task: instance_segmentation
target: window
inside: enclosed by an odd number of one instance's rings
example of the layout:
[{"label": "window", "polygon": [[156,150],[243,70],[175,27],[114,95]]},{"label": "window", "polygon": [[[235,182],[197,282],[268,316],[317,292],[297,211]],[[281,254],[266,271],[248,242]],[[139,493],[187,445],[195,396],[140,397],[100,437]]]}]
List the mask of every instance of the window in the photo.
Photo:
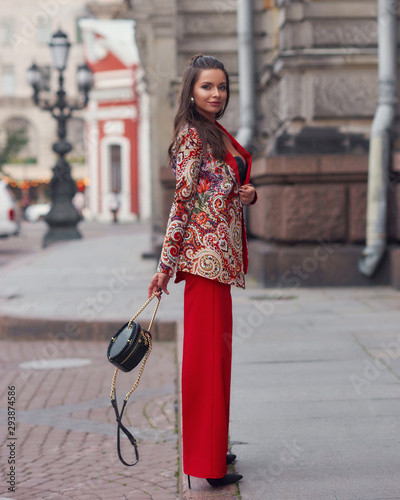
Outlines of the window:
[{"label": "window", "polygon": [[110,145],[111,167],[111,191],[117,193],[121,193],[121,146],[117,145]]},{"label": "window", "polygon": [[15,95],[15,71],[13,65],[3,65],[1,73],[1,91],[3,96],[11,96]]},{"label": "window", "polygon": [[40,70],[42,74],[41,85],[41,90],[43,90],[47,91],[51,90],[51,67],[50,65],[46,65],[44,66],[40,66]]},{"label": "window", "polygon": [[51,18],[48,16],[44,16],[46,17],[42,17],[38,18],[37,28],[38,38],[38,43],[41,44],[47,44],[50,42],[51,36],[52,27],[51,22]]},{"label": "window", "polygon": [[79,17],[77,18],[76,19],[76,42],[77,44],[81,44],[83,43],[83,39],[82,30],[79,24],[79,21],[82,19],[86,19],[86,17]]},{"label": "window", "polygon": [[14,27],[14,20],[11,18],[3,18],[1,21],[1,44],[4,45],[11,45],[13,40],[15,30]]}]

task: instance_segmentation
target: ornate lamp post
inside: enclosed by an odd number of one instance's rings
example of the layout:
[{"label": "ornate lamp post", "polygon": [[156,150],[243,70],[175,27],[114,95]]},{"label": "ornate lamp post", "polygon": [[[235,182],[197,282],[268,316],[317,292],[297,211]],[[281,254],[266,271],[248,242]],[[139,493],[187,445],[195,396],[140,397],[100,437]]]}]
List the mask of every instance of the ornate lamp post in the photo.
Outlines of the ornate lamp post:
[{"label": "ornate lamp post", "polygon": [[77,73],[77,80],[79,91],[83,93],[83,102],[72,105],[67,102],[64,87],[64,79],[63,72],[66,67],[69,50],[71,45],[66,34],[59,30],[51,37],[50,47],[54,67],[59,71],[58,87],[55,102],[51,104],[46,100],[40,100],[39,94],[42,88],[42,73],[35,63],[28,69],[27,78],[34,91],[33,96],[34,103],[40,108],[50,112],[57,122],[57,140],[52,147],[53,151],[59,155],[53,170],[53,176],[50,182],[51,209],[45,218],[49,228],[43,239],[44,248],[55,241],[82,238],[76,224],[82,219],[71,201],[77,190],[76,185],[71,176],[71,168],[65,157],[72,149],[71,144],[66,140],[67,132],[67,121],[72,115],[73,111],[82,109],[88,104],[89,95],[93,82],[92,72],[86,64],[79,66]]}]

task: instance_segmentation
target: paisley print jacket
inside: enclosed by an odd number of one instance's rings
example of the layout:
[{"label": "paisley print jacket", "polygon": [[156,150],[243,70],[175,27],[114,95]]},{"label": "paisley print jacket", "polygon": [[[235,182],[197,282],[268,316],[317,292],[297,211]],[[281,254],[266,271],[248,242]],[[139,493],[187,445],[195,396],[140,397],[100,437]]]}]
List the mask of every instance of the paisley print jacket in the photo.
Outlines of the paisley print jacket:
[{"label": "paisley print jacket", "polygon": [[[175,272],[186,272],[224,283],[244,288],[245,283],[244,278],[248,264],[246,235],[243,219],[243,209],[239,197],[240,179],[236,161],[232,155],[228,152],[223,162],[215,158],[209,146],[205,156],[199,136],[195,128],[187,125],[181,132],[177,139],[179,146],[172,164],[172,168],[176,177],[176,188],[158,268],[158,272],[166,273],[172,278]],[[247,173],[244,185],[249,182],[251,166],[251,155],[228,134],[237,151],[243,156],[247,164]]]}]

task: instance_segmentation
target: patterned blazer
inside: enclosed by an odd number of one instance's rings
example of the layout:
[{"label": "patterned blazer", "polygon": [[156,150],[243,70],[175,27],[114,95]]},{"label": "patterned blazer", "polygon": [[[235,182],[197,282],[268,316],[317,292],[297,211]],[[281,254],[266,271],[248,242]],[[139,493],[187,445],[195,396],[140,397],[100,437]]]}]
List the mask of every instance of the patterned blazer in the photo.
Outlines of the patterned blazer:
[{"label": "patterned blazer", "polygon": [[[159,265],[158,272],[166,273],[172,278],[175,272],[186,272],[224,283],[245,288],[244,276],[247,271],[248,260],[246,235],[243,216],[243,208],[239,198],[240,179],[236,161],[228,151],[223,162],[215,158],[209,145],[205,156],[200,138],[195,128],[185,125],[175,143],[179,145],[172,166],[176,179],[176,187],[174,199],[170,213]],[[233,137],[228,134],[234,146],[246,161],[248,169],[244,184],[249,183],[251,166],[251,156]],[[216,122],[218,126],[226,132],[220,124]]]}]

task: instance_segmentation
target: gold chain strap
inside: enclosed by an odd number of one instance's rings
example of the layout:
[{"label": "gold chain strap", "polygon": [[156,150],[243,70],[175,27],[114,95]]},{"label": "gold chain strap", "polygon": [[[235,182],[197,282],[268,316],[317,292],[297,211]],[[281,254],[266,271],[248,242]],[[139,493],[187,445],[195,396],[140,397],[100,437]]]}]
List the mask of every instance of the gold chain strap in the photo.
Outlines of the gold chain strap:
[{"label": "gold chain strap", "polygon": [[[138,386],[147,360],[151,352],[152,348],[152,341],[151,336],[147,331],[143,333],[149,343],[149,347],[143,360],[139,371],[137,379],[131,390],[127,393],[125,397],[125,401],[128,401],[129,398]],[[128,324],[129,329],[135,319],[147,306],[153,299],[153,298],[157,296],[157,303],[155,309],[148,327],[149,332],[152,326],[160,303],[160,299],[157,294],[160,292],[154,292],[152,295],[139,310],[131,319]],[[115,399],[115,389],[117,373],[119,370],[119,368],[115,368],[112,380],[111,389],[111,399]]]},{"label": "gold chain strap", "polygon": [[[128,324],[128,328],[130,328],[133,322],[136,318],[147,306],[159,292],[154,292],[151,296],[139,310],[130,320]],[[159,306],[160,301],[160,297],[158,299],[155,310],[152,317],[148,327],[148,331],[150,331],[152,326]]]}]

